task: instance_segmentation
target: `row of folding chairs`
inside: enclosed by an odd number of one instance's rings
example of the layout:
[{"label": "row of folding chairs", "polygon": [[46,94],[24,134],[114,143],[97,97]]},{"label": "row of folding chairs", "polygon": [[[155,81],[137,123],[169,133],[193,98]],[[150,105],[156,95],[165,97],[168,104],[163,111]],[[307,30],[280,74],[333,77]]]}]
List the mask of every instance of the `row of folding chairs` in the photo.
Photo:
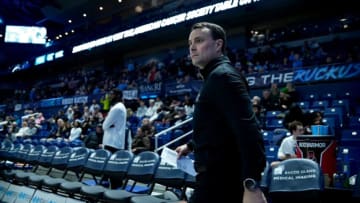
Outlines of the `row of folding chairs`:
[{"label": "row of folding chairs", "polygon": [[[193,176],[188,175],[179,169],[162,162],[158,154],[152,151],[148,151],[135,155],[131,151],[125,150],[120,150],[113,154],[104,149],[92,150],[83,147],[73,148],[68,146],[60,148],[56,146],[50,146],[46,147],[42,145],[31,146],[31,144],[15,144],[3,141],[0,152],[4,170],[1,175],[3,179],[17,185],[23,185],[41,190],[46,191],[73,198],[94,202],[100,201],[109,202],[128,202],[136,196],[137,201],[142,198],[150,200],[159,199],[159,201],[164,202],[164,200],[151,195],[154,188],[155,184],[159,184],[164,185],[166,190],[176,188],[180,193],[177,199],[186,199],[185,191],[189,187],[194,187],[195,181]],[[104,175],[109,178],[124,182],[122,188],[111,189],[101,184]],[[17,163],[23,163],[23,169],[15,169],[7,164],[8,162]],[[138,191],[136,190],[140,188],[137,183],[142,183],[146,185],[146,189]],[[69,172],[75,174],[76,178],[67,178]],[[85,177],[91,177],[90,181],[85,179]],[[86,185],[90,182],[95,184],[91,185]],[[33,167],[30,169],[27,167],[28,165]],[[51,173],[56,170],[58,173]]]}]

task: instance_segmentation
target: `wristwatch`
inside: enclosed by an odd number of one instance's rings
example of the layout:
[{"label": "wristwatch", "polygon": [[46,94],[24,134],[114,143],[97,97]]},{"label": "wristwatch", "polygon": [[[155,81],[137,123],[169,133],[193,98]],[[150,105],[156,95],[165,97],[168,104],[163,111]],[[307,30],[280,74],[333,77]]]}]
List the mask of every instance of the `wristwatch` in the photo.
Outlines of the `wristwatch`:
[{"label": "wristwatch", "polygon": [[259,185],[258,182],[251,178],[247,178],[244,180],[244,184],[247,190],[248,189],[250,191],[255,191],[258,187],[259,189]]}]

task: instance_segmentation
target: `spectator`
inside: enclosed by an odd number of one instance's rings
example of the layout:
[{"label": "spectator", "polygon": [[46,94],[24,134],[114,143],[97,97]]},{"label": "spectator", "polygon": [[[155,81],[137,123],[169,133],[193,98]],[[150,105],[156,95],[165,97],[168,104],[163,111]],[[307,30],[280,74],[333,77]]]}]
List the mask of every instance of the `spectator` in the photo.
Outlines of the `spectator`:
[{"label": "spectator", "polygon": [[104,133],[102,128],[102,124],[98,124],[95,128],[95,131],[91,131],[90,133],[86,135],[87,134],[82,134],[81,136],[81,140],[83,140],[84,145],[88,148],[93,149],[97,149],[100,147],[103,136],[103,132]]},{"label": "spectator", "polygon": [[149,123],[148,125],[144,125],[139,128],[138,129],[136,134],[134,137],[131,145],[132,151],[135,154],[145,151],[153,150],[153,146],[151,144],[151,139],[153,135],[152,128]]},{"label": "spectator", "polygon": [[[104,133],[102,141],[102,146],[106,149],[113,153],[121,149],[125,149],[126,135],[127,111],[125,106],[123,103],[123,95],[121,90],[114,88],[110,93],[109,97],[110,101],[110,105],[111,107],[102,125]],[[120,187],[122,185],[121,181],[115,180],[117,179],[110,178],[111,189],[115,189]],[[102,178],[107,179],[106,175]]]},{"label": "spectator", "polygon": [[277,157],[279,161],[275,161],[271,163],[271,166],[275,166],[282,161],[288,159],[294,158],[298,158],[298,155],[296,154],[297,138],[299,135],[303,135],[304,133],[304,127],[302,123],[298,121],[294,121],[290,123],[289,124],[289,129],[291,133],[291,135],[283,139],[278,150]]},{"label": "spectator", "polygon": [[81,125],[81,121],[78,119],[76,119],[73,123],[73,125],[70,131],[70,135],[68,139],[69,142],[71,142],[80,138],[82,131]]},{"label": "spectator", "polygon": [[144,101],[140,99],[137,101],[139,102],[139,106],[136,111],[136,116],[140,119],[142,119],[145,115],[147,111],[147,106],[146,106]]}]

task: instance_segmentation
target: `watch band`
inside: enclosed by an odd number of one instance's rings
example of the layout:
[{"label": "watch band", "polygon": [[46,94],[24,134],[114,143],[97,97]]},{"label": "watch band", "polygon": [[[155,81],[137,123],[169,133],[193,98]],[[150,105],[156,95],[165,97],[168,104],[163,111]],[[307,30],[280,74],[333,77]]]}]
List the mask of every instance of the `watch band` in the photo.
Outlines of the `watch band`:
[{"label": "watch band", "polygon": [[255,191],[258,187],[259,189],[259,185],[258,182],[251,178],[246,178],[244,181],[244,185],[246,188],[247,189],[251,191]]}]

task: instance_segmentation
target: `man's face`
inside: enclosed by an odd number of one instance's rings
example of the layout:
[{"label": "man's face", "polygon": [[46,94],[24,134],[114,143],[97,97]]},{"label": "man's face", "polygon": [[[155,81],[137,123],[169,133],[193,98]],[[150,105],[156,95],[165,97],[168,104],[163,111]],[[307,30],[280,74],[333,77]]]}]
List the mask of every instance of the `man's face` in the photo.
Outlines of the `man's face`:
[{"label": "man's face", "polygon": [[202,69],[213,59],[222,55],[221,49],[223,42],[223,40],[219,39],[218,40],[214,40],[211,35],[211,31],[207,28],[198,28],[200,29],[195,29],[190,33],[189,38],[189,50],[191,59],[193,64],[201,69]]},{"label": "man's face", "polygon": [[295,136],[300,135],[304,134],[304,127],[299,125],[299,126],[296,127],[296,130],[293,131],[293,135],[297,135]]}]

